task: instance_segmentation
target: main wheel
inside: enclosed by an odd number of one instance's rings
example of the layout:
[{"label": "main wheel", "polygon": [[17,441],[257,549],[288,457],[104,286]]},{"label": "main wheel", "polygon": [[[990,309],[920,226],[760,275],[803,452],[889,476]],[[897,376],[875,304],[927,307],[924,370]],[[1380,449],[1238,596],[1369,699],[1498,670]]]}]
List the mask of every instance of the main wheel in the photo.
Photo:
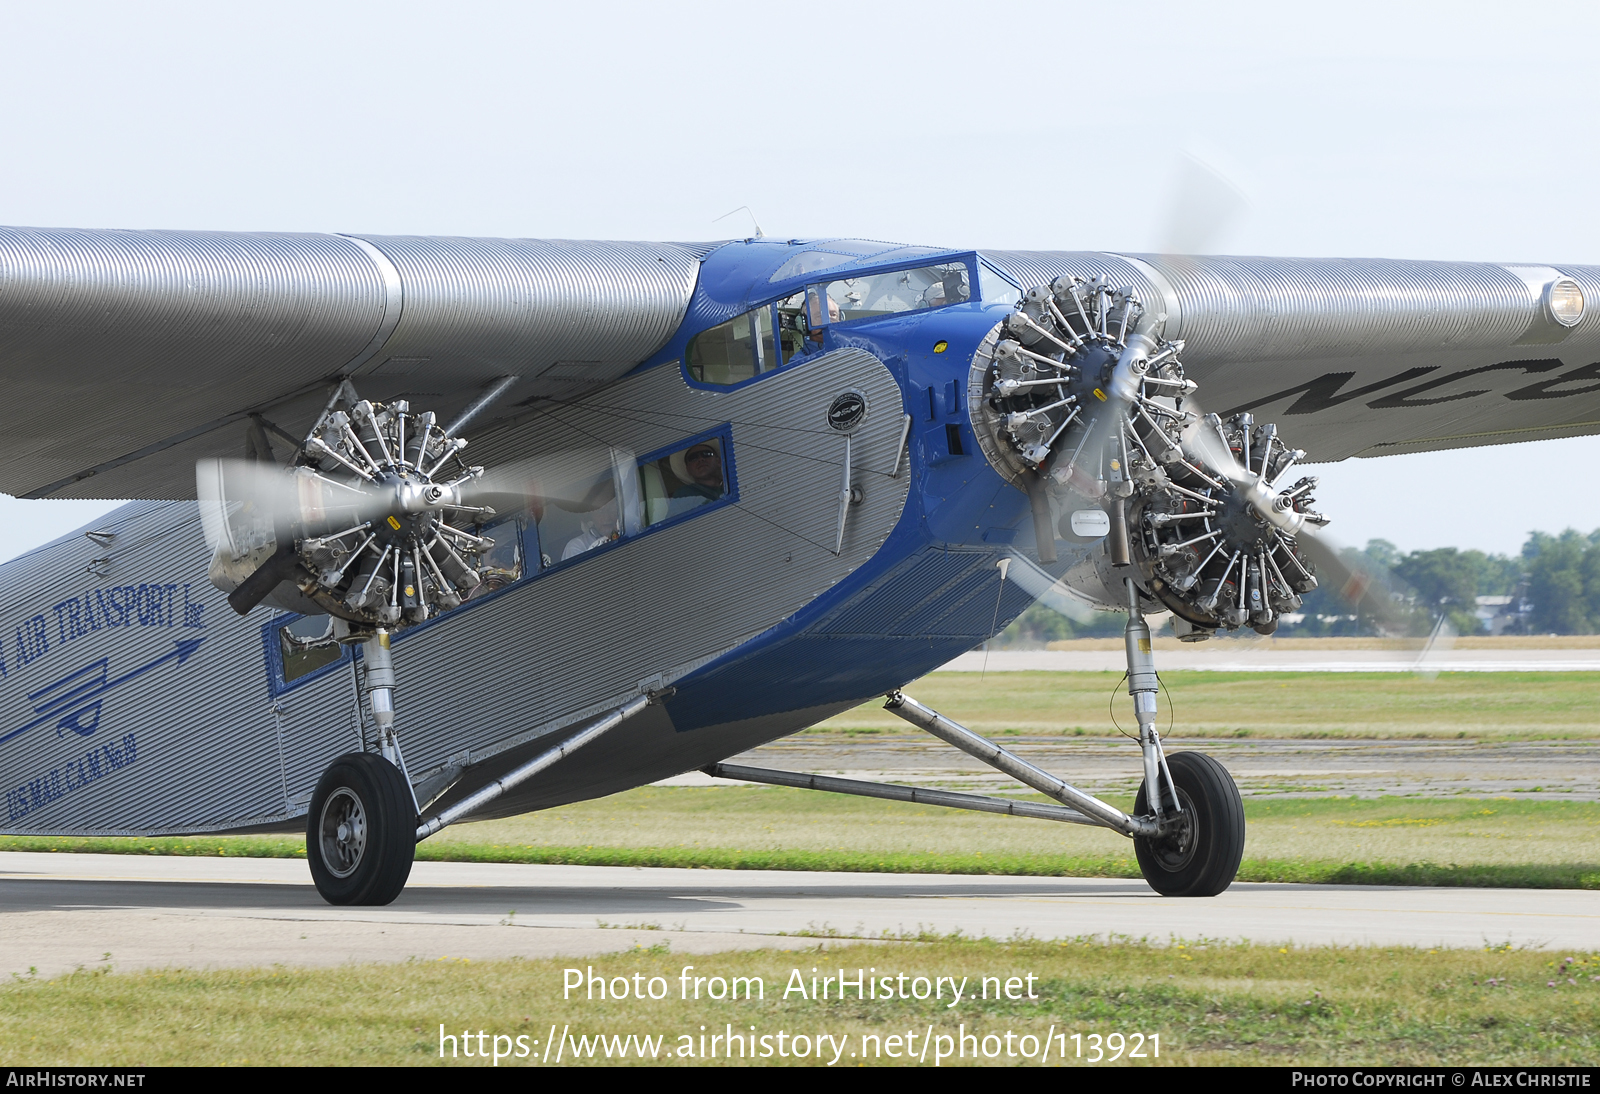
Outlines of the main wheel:
[{"label": "main wheel", "polygon": [[[1163,805],[1169,819],[1168,832],[1158,839],[1134,838],[1135,851],[1143,876],[1156,891],[1166,896],[1215,896],[1228,888],[1236,875],[1244,847],[1245,829],[1241,797],[1231,776],[1218,761],[1199,752],[1179,752],[1166,758],[1183,811],[1175,814],[1169,790]],[[1148,787],[1141,785],[1135,804],[1136,815],[1150,815]]]},{"label": "main wheel", "polygon": [[307,819],[307,858],[316,888],[327,902],[337,905],[387,905],[400,894],[409,876],[414,855],[416,822],[410,790],[399,770],[382,756],[358,751],[340,757],[323,773],[312,798]]}]

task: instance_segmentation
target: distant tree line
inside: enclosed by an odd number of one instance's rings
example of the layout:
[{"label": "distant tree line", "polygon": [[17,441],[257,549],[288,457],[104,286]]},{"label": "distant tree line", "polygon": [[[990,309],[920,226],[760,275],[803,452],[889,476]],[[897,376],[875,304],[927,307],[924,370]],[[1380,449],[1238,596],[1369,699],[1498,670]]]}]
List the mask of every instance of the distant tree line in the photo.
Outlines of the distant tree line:
[{"label": "distant tree line", "polygon": [[[1413,634],[1428,634],[1443,615],[1459,635],[1486,633],[1490,627],[1483,616],[1494,614],[1498,633],[1587,634],[1600,632],[1600,529],[1585,535],[1570,528],[1558,535],[1532,532],[1518,556],[1445,548],[1404,553],[1387,540],[1371,539],[1364,549],[1344,548],[1341,554],[1356,568],[1367,571],[1387,589]],[[1066,638],[1120,635],[1126,618],[1121,612],[1095,612],[1089,622],[1075,622],[1037,603],[1014,622],[997,641],[999,645],[1035,646]],[[1379,633],[1375,624],[1343,600],[1334,582],[1326,581],[1304,599],[1297,623],[1281,622],[1278,634],[1285,636],[1364,635]],[[1478,597],[1510,597],[1510,603],[1480,606]]]}]

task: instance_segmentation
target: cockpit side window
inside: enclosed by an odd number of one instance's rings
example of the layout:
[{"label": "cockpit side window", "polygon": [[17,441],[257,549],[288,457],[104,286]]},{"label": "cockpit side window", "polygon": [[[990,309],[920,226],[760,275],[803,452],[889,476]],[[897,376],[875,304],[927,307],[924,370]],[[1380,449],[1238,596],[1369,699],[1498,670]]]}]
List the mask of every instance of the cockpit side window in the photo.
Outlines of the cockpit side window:
[{"label": "cockpit side window", "polygon": [[681,443],[672,449],[651,454],[639,462],[639,482],[646,524],[653,526],[730,497],[732,493],[732,456],[731,441],[727,431],[723,430]]},{"label": "cockpit side window", "polygon": [[783,364],[788,364],[803,355],[809,328],[804,317],[805,295],[802,291],[774,304],[777,317]]},{"label": "cockpit side window", "polygon": [[696,335],[688,345],[688,369],[691,376],[700,382],[722,386],[737,384],[778,367],[781,363],[775,338],[773,309],[770,305],[758,308]]},{"label": "cockpit side window", "polygon": [[787,299],[767,304],[694,336],[687,346],[687,373],[693,381],[714,386],[734,386],[793,363],[805,352],[807,326],[803,317],[804,293],[799,293]]},{"label": "cockpit side window", "polygon": [[983,301],[987,303],[1002,303],[1009,306],[1015,304],[1021,295],[1021,290],[1007,277],[986,263],[979,263],[979,283]]},{"label": "cockpit side window", "polygon": [[692,382],[730,388],[794,363],[820,347],[824,327],[911,311],[938,308],[972,300],[972,277],[967,263],[960,261],[843,278],[823,284],[815,284],[785,299],[768,303],[691,337],[686,348],[685,371]]}]

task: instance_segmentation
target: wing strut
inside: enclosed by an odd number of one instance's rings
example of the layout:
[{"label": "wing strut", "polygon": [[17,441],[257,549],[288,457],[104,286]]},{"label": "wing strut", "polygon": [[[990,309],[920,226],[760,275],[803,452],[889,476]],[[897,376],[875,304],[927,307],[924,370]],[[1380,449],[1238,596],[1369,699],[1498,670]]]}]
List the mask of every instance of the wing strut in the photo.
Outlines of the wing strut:
[{"label": "wing strut", "polygon": [[717,763],[700,769],[712,777],[883,799],[1096,826],[1101,826],[1101,822],[1074,809],[1056,805],[948,791],[871,782],[821,775]]},{"label": "wing strut", "polygon": [[651,704],[667,697],[667,693],[647,693],[636,697],[609,712],[578,734],[549,749],[419,825],[415,834],[418,842],[490,803],[505,793],[607,733],[643,710]]}]

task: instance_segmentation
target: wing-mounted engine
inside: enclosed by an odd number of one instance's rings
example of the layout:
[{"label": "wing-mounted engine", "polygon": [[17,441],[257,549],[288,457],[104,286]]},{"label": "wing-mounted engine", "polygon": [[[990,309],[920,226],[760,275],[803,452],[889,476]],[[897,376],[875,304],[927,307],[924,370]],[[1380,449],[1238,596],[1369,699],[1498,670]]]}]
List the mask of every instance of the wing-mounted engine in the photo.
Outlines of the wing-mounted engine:
[{"label": "wing-mounted engine", "polygon": [[1316,587],[1315,568],[1297,536],[1327,520],[1309,509],[1316,480],[1304,477],[1285,489],[1281,485],[1304,453],[1285,446],[1273,425],[1257,425],[1248,413],[1225,421],[1199,411],[1181,361],[1182,341],[1165,341],[1137,295],[1099,279],[1065,278],[1034,288],[979,346],[969,377],[969,406],[980,443],[994,467],[1031,495],[1041,562],[1055,562],[1055,539],[1105,544],[1067,573],[1067,582],[1108,607],[1126,608],[1125,577],[1133,576],[1142,594],[1175,614],[1186,637],[1246,626],[1271,634],[1281,613],[1299,608],[1301,595]]},{"label": "wing-mounted engine", "polygon": [[223,460],[204,461],[196,468],[202,512],[214,554],[209,577],[241,614],[264,601],[305,613],[325,613],[365,628],[400,629],[461,604],[482,581],[480,567],[493,541],[470,530],[493,515],[493,508],[469,504],[463,493],[483,476],[483,468],[469,466],[460,458],[467,442],[440,429],[432,412],[414,413],[405,401],[373,404],[346,388],[310,430],[287,469],[269,463]]},{"label": "wing-mounted engine", "polygon": [[1316,588],[1315,566],[1295,536],[1308,524],[1323,525],[1327,519],[1309,510],[1316,478],[1301,478],[1285,491],[1275,487],[1304,453],[1284,447],[1271,423],[1257,426],[1247,412],[1225,422],[1210,414],[1190,426],[1190,447],[1206,447],[1197,437],[1216,436],[1213,451],[1230,453],[1234,460],[1206,461],[1224,464],[1226,470],[1203,469],[1187,454],[1154,470],[1140,464],[1144,452],[1134,458],[1135,490],[1130,507],[1131,554],[1147,592],[1194,627],[1232,629],[1248,625],[1263,635],[1275,632],[1279,614],[1300,608],[1302,595]]}]

